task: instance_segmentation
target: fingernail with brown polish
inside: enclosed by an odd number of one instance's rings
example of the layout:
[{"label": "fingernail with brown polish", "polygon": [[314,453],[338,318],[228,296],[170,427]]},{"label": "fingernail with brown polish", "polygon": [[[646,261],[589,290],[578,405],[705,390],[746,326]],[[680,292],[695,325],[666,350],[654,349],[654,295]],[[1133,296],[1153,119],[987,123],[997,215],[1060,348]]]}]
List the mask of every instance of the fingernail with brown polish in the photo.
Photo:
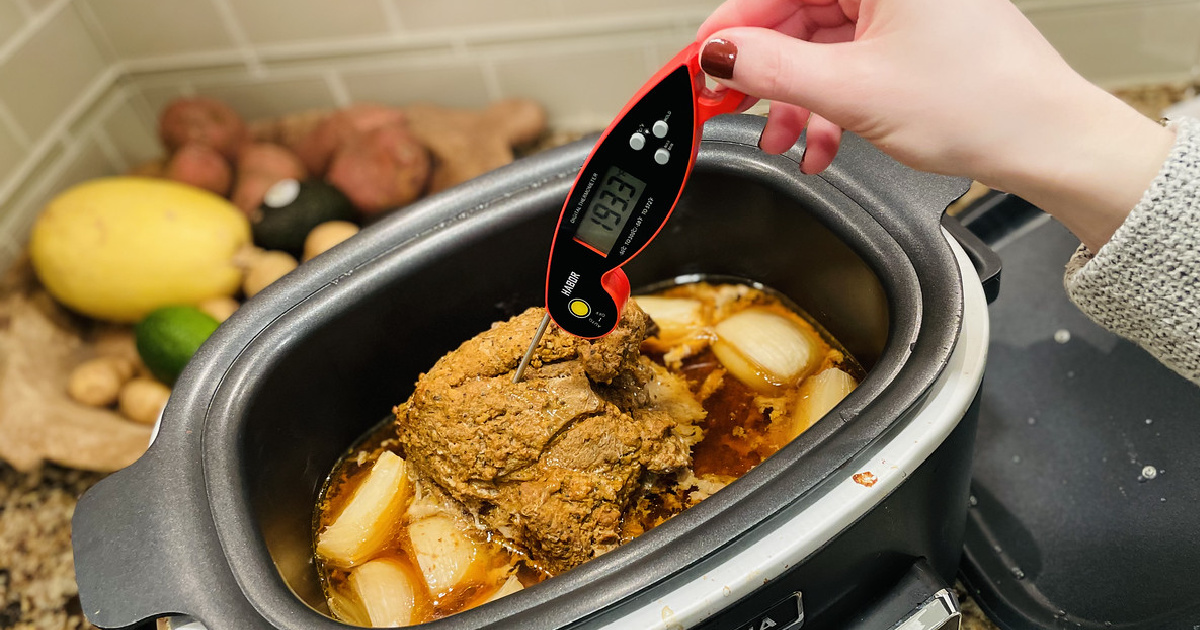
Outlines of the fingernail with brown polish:
[{"label": "fingernail with brown polish", "polygon": [[737,52],[736,46],[730,41],[719,38],[715,38],[706,42],[701,52],[700,61],[701,68],[706,74],[719,79],[732,79]]}]

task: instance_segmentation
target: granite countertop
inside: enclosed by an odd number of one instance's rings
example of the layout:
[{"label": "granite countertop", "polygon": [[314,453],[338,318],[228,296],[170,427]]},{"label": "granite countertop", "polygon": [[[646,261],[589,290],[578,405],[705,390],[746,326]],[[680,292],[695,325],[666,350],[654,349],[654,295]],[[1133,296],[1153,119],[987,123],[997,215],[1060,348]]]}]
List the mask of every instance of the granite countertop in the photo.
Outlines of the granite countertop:
[{"label": "granite countertop", "polygon": [[[22,474],[0,461],[0,630],[72,630],[92,627],[82,616],[74,580],[73,563],[70,547],[70,520],[78,497],[101,478],[101,474],[70,470],[50,465],[32,473]],[[1150,117],[1157,118],[1165,107],[1195,93],[1197,85],[1158,85],[1118,90],[1113,92]],[[963,630],[997,630],[960,588],[964,614]],[[553,146],[572,139],[578,135],[558,135],[543,146]],[[976,186],[971,194],[977,195],[987,190]]]}]

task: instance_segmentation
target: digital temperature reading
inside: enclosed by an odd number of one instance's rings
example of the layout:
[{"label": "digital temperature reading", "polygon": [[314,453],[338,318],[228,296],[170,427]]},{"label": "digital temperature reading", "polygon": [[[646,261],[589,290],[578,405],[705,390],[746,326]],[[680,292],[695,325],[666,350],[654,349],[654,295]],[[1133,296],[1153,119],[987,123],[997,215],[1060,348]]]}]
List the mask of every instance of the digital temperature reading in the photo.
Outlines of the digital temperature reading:
[{"label": "digital temperature reading", "polygon": [[611,166],[604,175],[601,186],[587,207],[575,236],[577,240],[596,250],[604,256],[608,255],[628,221],[637,207],[646,183],[616,166]]},{"label": "digital temperature reading", "polygon": [[700,43],[695,41],[666,63],[632,98],[603,133],[580,170],[563,205],[554,234],[546,275],[546,314],[513,374],[513,383],[519,383],[551,321],[568,334],[594,340],[613,332],[630,295],[630,282],[621,267],[640,253],[659,233],[677,203],[697,156],[703,123],[714,116],[737,111],[748,97],[731,89],[717,92],[708,91],[699,63]]}]

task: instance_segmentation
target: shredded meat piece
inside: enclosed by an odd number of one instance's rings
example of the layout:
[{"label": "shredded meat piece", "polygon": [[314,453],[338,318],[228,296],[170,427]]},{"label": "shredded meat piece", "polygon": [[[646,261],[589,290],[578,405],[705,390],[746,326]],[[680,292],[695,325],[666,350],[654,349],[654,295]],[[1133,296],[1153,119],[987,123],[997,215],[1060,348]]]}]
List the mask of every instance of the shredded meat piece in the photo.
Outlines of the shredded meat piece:
[{"label": "shredded meat piece", "polygon": [[494,326],[440,359],[417,383],[411,399],[395,409],[399,438],[407,459],[418,476],[434,483],[486,527],[499,533],[551,573],[562,572],[619,545],[624,511],[643,486],[643,476],[678,472],[691,466],[691,446],[703,437],[696,424],[705,414],[682,380],[639,354],[639,346],[646,336],[648,317],[630,300],[615,332],[594,342],[573,337],[554,326],[548,329],[520,383],[512,384],[511,377],[543,314],[536,308]]}]

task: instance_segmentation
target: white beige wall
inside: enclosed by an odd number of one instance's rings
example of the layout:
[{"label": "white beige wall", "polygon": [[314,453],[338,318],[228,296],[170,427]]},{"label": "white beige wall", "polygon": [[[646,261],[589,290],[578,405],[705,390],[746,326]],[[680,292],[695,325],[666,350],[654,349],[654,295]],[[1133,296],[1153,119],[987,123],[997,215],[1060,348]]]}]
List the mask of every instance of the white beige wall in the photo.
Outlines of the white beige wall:
[{"label": "white beige wall", "polygon": [[[458,106],[480,106],[504,96],[529,96],[544,102],[559,128],[600,128],[647,75],[691,38],[696,27],[718,0],[0,0],[0,268],[17,251],[37,210],[51,194],[76,181],[121,170],[159,154],[154,134],[156,111],[178,94],[204,94],[224,99],[249,118],[365,100],[399,103],[423,100]],[[1200,60],[1200,0],[1021,0],[1017,2],[1077,69],[1093,80],[1106,85],[1193,80]]]}]

